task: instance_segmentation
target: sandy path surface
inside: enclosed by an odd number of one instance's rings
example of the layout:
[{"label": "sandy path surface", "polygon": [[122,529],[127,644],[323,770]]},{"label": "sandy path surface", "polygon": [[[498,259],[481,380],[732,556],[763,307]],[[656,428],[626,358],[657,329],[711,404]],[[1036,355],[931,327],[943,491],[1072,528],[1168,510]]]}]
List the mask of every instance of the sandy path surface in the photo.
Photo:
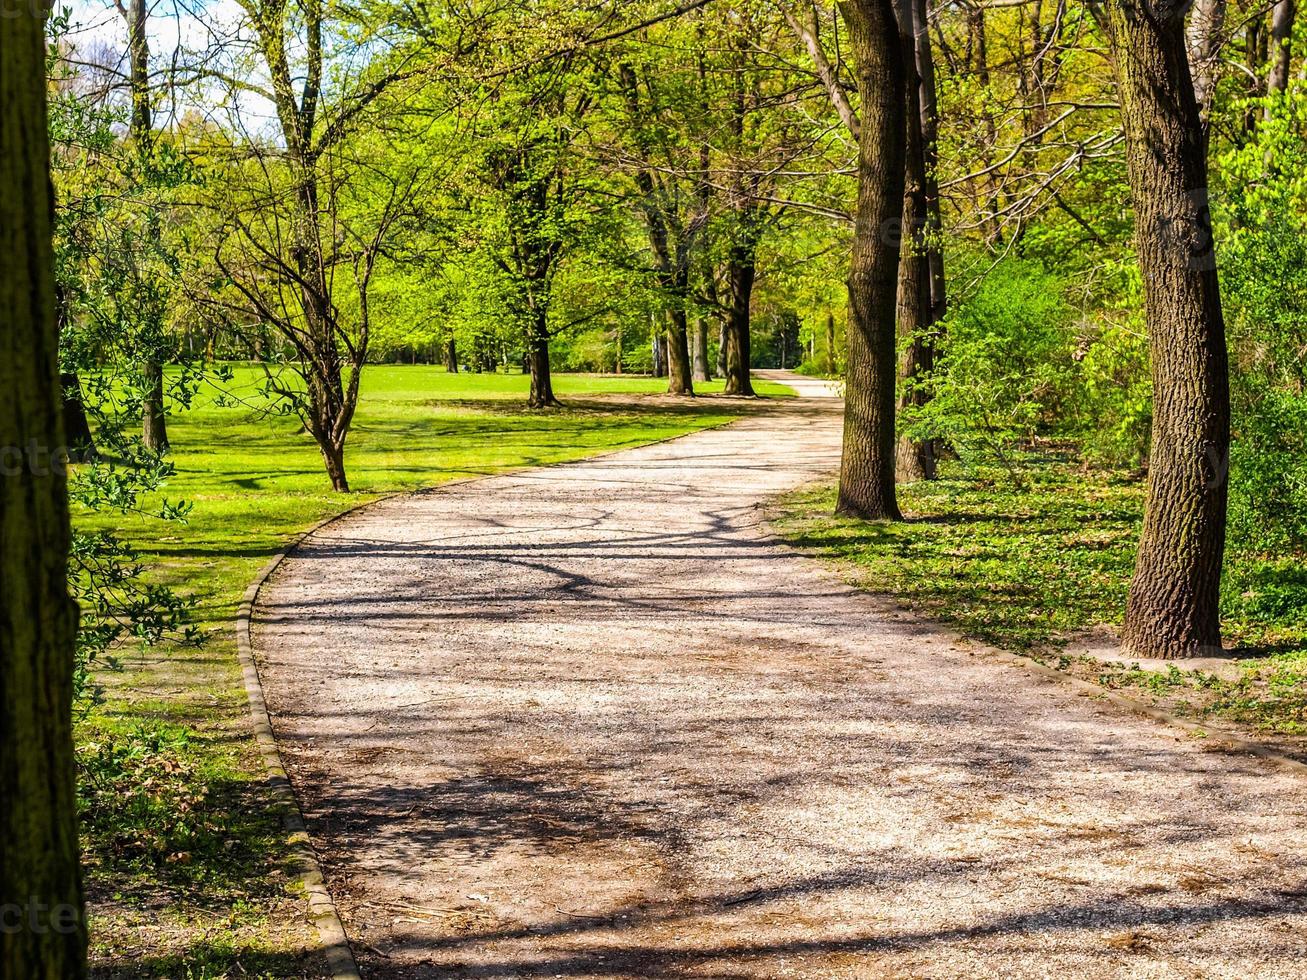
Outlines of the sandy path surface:
[{"label": "sandy path surface", "polygon": [[759,503],[836,466],[840,424],[836,399],[803,398],[732,426],[608,457],[386,501],[316,533],[280,570],[261,595],[255,637],[277,733],[365,974],[380,977],[1116,977],[1307,977],[1307,784],[1254,760],[1204,751],[1203,743],[1047,684],[960,647],[769,538]]}]

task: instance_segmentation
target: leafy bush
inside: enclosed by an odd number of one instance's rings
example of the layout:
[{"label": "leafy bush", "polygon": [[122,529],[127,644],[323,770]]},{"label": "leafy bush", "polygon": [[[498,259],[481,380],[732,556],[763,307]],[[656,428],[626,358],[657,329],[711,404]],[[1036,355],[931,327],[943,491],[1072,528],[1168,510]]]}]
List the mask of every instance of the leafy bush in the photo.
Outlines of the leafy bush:
[{"label": "leafy bush", "polygon": [[[1257,551],[1307,546],[1307,224],[1301,215],[1305,192],[1301,179],[1288,179],[1307,164],[1307,155],[1297,135],[1307,114],[1307,100],[1297,90],[1276,106],[1250,146],[1231,152],[1225,160],[1233,178],[1225,197],[1229,219],[1220,230],[1223,297],[1231,352],[1232,423],[1230,536],[1233,547]],[[1268,159],[1275,160],[1282,179],[1268,181],[1263,173]]]},{"label": "leafy bush", "polygon": [[1085,453],[1100,463],[1141,466],[1147,461],[1152,417],[1152,386],[1149,365],[1148,337],[1143,326],[1132,318],[1124,322],[1107,321],[1093,337],[1081,339],[1079,370],[1081,383],[1078,424]]},{"label": "leafy bush", "polygon": [[1232,546],[1261,551],[1279,547],[1300,547],[1307,544],[1307,397],[1246,376],[1236,381],[1236,409],[1230,468],[1230,537]]},{"label": "leafy bush", "polygon": [[943,326],[935,373],[924,382],[932,397],[924,407],[904,413],[905,429],[915,438],[939,438],[947,441],[965,462],[1005,461],[1010,447],[1044,434],[1063,432],[1076,373],[1072,324],[1074,311],[1065,300],[1061,282],[1035,262],[1006,258],[982,279],[972,294],[955,303]]}]

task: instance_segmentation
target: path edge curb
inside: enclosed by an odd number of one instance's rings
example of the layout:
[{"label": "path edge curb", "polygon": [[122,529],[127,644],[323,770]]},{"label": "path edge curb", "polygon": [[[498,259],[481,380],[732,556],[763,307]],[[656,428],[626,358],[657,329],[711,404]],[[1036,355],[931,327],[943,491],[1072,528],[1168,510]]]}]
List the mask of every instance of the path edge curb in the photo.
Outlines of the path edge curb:
[{"label": "path edge curb", "polygon": [[[1047,664],[1034,657],[991,645],[964,635],[946,623],[933,618],[905,602],[894,593],[865,588],[841,573],[842,559],[825,554],[818,547],[799,545],[789,540],[779,529],[779,523],[786,517],[781,498],[787,494],[779,494],[761,507],[769,535],[790,551],[836,574],[850,587],[867,596],[890,603],[920,624],[928,625],[959,649],[970,649],[1010,667],[1027,670],[1047,683],[1055,684],[1089,698],[1110,702],[1119,709],[1147,718],[1161,725],[1178,728],[1202,740],[1209,750],[1249,755],[1283,770],[1307,777],[1307,763],[1255,739],[1197,722],[1169,710],[1074,675]],[[814,480],[806,486],[811,489],[820,483]],[[791,493],[801,491],[804,487],[796,487]]]},{"label": "path edge curb", "polygon": [[246,589],[239,606],[236,619],[237,649],[256,743],[268,775],[267,786],[273,801],[286,807],[284,825],[292,857],[298,867],[299,879],[308,899],[309,919],[318,931],[320,945],[317,951],[324,959],[327,973],[333,980],[362,980],[357,962],[309,835],[303,814],[284,766],[274,734],[252,643],[253,611],[262,587],[285,559],[313,534],[334,522],[396,495],[388,494],[356,505],[320,521],[293,537],[272,557]]},{"label": "path edge curb", "polygon": [[665,444],[700,433],[726,427],[762,413],[750,413],[668,437],[574,459],[533,466],[512,467],[503,471],[441,482],[428,487],[384,493],[329,516],[291,537],[260,571],[244,592],[236,616],[237,651],[257,746],[268,775],[267,786],[273,800],[286,808],[285,828],[292,856],[298,867],[300,881],[308,897],[310,919],[318,931],[320,943],[317,953],[324,958],[330,980],[362,980],[357,960],[308,833],[307,826],[277,745],[254,652],[252,633],[253,612],[263,586],[283,562],[315,534],[329,526],[376,505],[402,497],[438,492],[447,488],[542,469],[593,461],[625,452]]}]

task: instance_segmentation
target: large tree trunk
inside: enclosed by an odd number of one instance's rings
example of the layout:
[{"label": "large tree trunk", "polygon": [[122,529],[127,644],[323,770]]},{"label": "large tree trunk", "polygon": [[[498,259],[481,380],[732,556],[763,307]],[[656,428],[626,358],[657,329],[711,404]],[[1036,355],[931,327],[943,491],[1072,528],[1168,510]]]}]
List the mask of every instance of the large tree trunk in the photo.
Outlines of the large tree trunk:
[{"label": "large tree trunk", "polygon": [[895,495],[895,306],[899,249],[898,236],[884,233],[901,218],[904,185],[905,73],[896,18],[889,0],[844,0],[840,7],[848,24],[861,102],[857,204],[848,279],[849,304],[844,435],[837,513],[872,519],[901,519]]},{"label": "large tree trunk", "polygon": [[67,442],[62,425],[53,267],[51,190],[46,114],[43,6],[5,0],[0,38],[0,100],[6,119],[0,130],[0,224],[6,243],[0,254],[0,436],[5,471],[0,481],[0,912],[0,977],[28,980],[76,980],[86,974],[86,934],[79,866],[72,725],[72,680],[77,611],[67,589],[70,532],[65,471],[50,455]]},{"label": "large tree trunk", "polygon": [[457,347],[455,338],[451,337],[442,345],[443,363],[447,373],[454,374],[459,372]]},{"label": "large tree trunk", "polygon": [[1141,0],[1109,0],[1111,39],[1121,95],[1129,179],[1136,218],[1136,241],[1143,281],[1154,389],[1154,412],[1147,501],[1138,555],[1122,632],[1123,647],[1134,656],[1168,658],[1194,656],[1220,650],[1219,589],[1225,539],[1230,415],[1227,352],[1206,193],[1207,181],[1203,127],[1191,80],[1181,15],[1158,19]]},{"label": "large tree trunk", "polygon": [[[930,270],[926,239],[927,208],[926,193],[927,168],[921,120],[920,81],[916,66],[916,34],[914,8],[917,0],[909,0],[898,8],[904,64],[907,76],[905,90],[905,179],[902,209],[902,231],[897,298],[898,333],[903,352],[900,365],[901,390],[898,403],[901,410],[921,406],[926,400],[921,384],[933,367],[933,339],[931,335],[931,293]],[[903,436],[899,440],[896,458],[896,477],[901,483],[934,479],[936,474],[934,443],[930,440],[913,440]]]},{"label": "large tree trunk", "polygon": [[712,380],[708,342],[708,324],[706,318],[700,317],[696,323],[694,335],[693,362],[693,381],[698,382],[707,382]]},{"label": "large tree trunk", "polygon": [[560,404],[553,392],[550,366],[549,337],[544,321],[544,314],[539,314],[539,320],[531,331],[527,355],[530,377],[529,407],[534,409],[556,407]]},{"label": "large tree trunk", "polygon": [[733,245],[730,251],[727,273],[731,302],[725,325],[727,339],[725,355],[725,394],[748,396],[756,395],[751,383],[751,311],[753,287],[756,277],[755,246],[746,231],[746,240]]},{"label": "large tree trunk", "polygon": [[679,304],[671,312],[666,337],[668,389],[669,394],[694,396],[688,338],[688,318],[684,307]]}]

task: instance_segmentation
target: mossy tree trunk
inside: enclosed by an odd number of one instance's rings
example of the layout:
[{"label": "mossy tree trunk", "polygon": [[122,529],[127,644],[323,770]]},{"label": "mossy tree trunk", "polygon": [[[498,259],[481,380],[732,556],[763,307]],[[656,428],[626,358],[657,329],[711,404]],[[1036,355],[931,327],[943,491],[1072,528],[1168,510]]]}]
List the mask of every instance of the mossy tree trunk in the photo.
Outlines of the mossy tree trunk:
[{"label": "mossy tree trunk", "polygon": [[1134,657],[1183,658],[1220,650],[1219,590],[1225,540],[1230,413],[1227,351],[1208,205],[1204,133],[1186,52],[1182,7],[1159,9],[1140,0],[1112,0],[1108,5],[1111,42],[1121,96],[1129,178],[1136,219],[1136,243],[1143,281],[1154,390],[1154,411],[1146,508],[1135,572],[1131,583],[1122,635],[1123,645]]},{"label": "mossy tree trunk", "polygon": [[904,184],[905,72],[897,20],[890,0],[843,0],[841,10],[849,28],[857,82],[861,98],[857,201],[848,279],[849,305],[844,433],[837,513],[871,519],[901,519],[895,492],[895,383],[896,375],[895,314],[900,236],[894,231],[901,217]]},{"label": "mossy tree trunk", "polygon": [[79,865],[71,711],[73,659],[77,612],[66,586],[70,532],[64,469],[50,460],[67,441],[63,429],[53,267],[52,224],[53,207],[46,118],[43,13],[41,5],[3,0],[0,40],[0,104],[6,117],[0,129],[0,224],[5,240],[0,260],[0,444],[8,448],[0,488],[0,904],[0,976],[28,980],[76,980],[86,974],[86,936]]}]

